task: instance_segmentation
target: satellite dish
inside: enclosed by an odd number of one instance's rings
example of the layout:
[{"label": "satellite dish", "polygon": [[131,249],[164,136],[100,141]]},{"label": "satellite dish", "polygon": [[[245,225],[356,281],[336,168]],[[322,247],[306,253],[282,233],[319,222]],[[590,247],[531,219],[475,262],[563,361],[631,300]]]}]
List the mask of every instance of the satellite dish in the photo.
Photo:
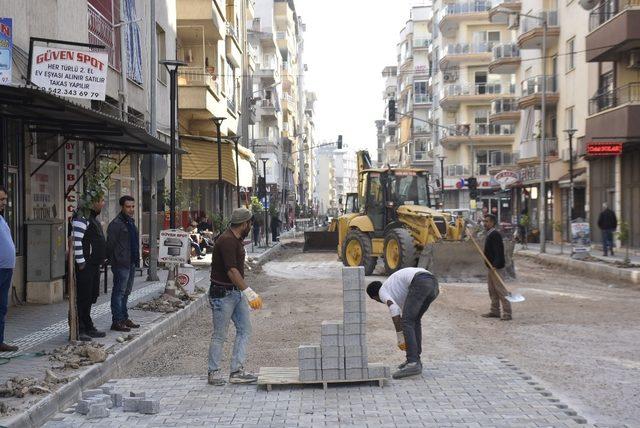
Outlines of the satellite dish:
[{"label": "satellite dish", "polygon": [[599,0],[579,0],[579,3],[583,9],[588,10],[590,10],[594,8],[599,2]]},{"label": "satellite dish", "polygon": [[150,163],[153,159],[155,170],[155,177],[156,181],[162,180],[166,175],[168,170],[168,166],[167,162],[163,156],[156,154],[153,154],[144,156],[141,165],[141,172],[143,177],[148,178],[150,171]]}]

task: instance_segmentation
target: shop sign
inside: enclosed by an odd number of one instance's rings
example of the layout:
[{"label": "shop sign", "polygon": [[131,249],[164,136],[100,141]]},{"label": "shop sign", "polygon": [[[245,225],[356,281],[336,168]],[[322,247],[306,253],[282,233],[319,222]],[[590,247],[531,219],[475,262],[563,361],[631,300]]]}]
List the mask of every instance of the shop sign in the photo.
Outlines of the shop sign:
[{"label": "shop sign", "polygon": [[622,154],[623,147],[622,143],[618,142],[612,142],[608,143],[587,143],[587,155],[592,156],[616,156]]},{"label": "shop sign", "polygon": [[105,101],[108,64],[108,54],[102,52],[80,51],[67,49],[51,48],[44,46],[33,46],[31,64],[31,71],[30,82],[51,93],[62,96]]},{"label": "shop sign", "polygon": [[165,263],[188,263],[190,250],[191,248],[189,238],[189,233],[181,230],[170,229],[160,231],[159,240],[159,248],[158,261]]},{"label": "shop sign", "polygon": [[539,166],[528,166],[530,167],[523,168],[518,171],[518,177],[520,182],[524,182],[535,181],[540,179],[540,171]]},{"label": "shop sign", "polygon": [[65,210],[67,218],[71,217],[77,205],[77,192],[73,186],[77,179],[77,175],[78,167],[75,146],[74,142],[67,141],[65,144],[64,157],[65,181],[64,179],[65,187],[65,193],[68,193],[65,202]]},{"label": "shop sign", "polygon": [[0,85],[7,85],[11,84],[12,78],[12,50],[13,46],[12,37],[12,18],[0,18]]},{"label": "shop sign", "polygon": [[589,253],[591,245],[590,236],[590,226],[588,222],[573,222],[571,223],[572,253],[576,256],[585,255]]},{"label": "shop sign", "polygon": [[503,170],[494,175],[494,179],[500,186],[504,190],[510,185],[517,183],[519,179],[519,174],[514,171],[507,170]]}]

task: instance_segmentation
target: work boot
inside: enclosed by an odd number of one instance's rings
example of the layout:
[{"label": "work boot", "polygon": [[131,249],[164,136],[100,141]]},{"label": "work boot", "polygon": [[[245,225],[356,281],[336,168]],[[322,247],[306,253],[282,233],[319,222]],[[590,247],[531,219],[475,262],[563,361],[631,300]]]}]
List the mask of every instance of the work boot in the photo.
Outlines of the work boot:
[{"label": "work boot", "polygon": [[124,321],[120,321],[118,322],[114,322],[111,327],[111,330],[122,332],[129,332],[132,330],[128,327],[127,327]]},{"label": "work boot", "polygon": [[87,342],[93,341],[91,340],[93,339],[84,332],[79,332],[78,335],[78,341]]},{"label": "work boot", "polygon": [[[398,368],[399,370],[404,368],[409,364],[408,360],[405,360],[403,363],[398,366]],[[418,363],[422,369],[422,365],[421,361],[418,361]]]},{"label": "work boot", "polygon": [[500,318],[500,315],[492,312],[490,312],[488,313],[482,314],[481,317],[486,318]]},{"label": "work boot", "polygon": [[0,346],[0,352],[14,352],[18,351],[19,348],[17,346],[9,345],[5,343],[1,343]]},{"label": "work boot", "polygon": [[106,333],[98,330],[94,328],[83,332],[79,333],[81,334],[84,334],[92,338],[102,338],[106,336]]},{"label": "work boot", "polygon": [[248,384],[257,382],[257,377],[253,374],[245,372],[243,368],[239,370],[234,372],[230,374],[229,381],[230,383],[239,384]]},{"label": "work boot", "polygon": [[407,363],[403,368],[396,371],[392,374],[393,379],[399,379],[403,378],[422,374],[422,366],[418,361],[413,363]]},{"label": "work boot", "polygon": [[223,386],[226,384],[226,380],[222,377],[220,370],[217,370],[213,371],[209,371],[208,374],[208,384],[215,386]]},{"label": "work boot", "polygon": [[500,318],[501,321],[511,321],[512,319],[512,315],[510,314],[503,314]]},{"label": "work boot", "polygon": [[133,322],[132,320],[128,319],[124,321],[124,323],[126,327],[135,329],[140,327],[140,325]]}]

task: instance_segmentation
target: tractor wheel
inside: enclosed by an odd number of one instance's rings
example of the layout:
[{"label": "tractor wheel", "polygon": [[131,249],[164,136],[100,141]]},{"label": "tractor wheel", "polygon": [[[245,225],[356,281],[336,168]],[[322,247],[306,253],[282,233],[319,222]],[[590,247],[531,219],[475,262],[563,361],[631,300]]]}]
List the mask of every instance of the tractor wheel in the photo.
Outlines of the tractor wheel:
[{"label": "tractor wheel", "polygon": [[384,258],[385,270],[388,275],[393,273],[400,269],[408,267],[414,267],[416,262],[416,251],[413,239],[408,230],[401,228],[396,228],[390,230],[385,237],[384,246]]},{"label": "tractor wheel", "polygon": [[352,230],[347,233],[342,250],[342,260],[344,265],[352,267],[363,266],[365,270],[365,275],[369,275],[372,274],[376,266],[377,258],[372,256],[372,245],[370,237],[358,230]]}]

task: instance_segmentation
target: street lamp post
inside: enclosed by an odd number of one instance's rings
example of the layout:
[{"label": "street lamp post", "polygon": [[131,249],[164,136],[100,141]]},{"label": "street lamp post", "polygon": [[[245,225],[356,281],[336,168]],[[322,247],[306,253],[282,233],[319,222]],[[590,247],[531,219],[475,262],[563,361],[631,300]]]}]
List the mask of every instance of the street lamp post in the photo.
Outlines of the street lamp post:
[{"label": "street lamp post", "polygon": [[176,173],[176,124],[177,102],[177,72],[179,67],[187,65],[185,62],[177,60],[164,60],[159,62],[164,65],[168,71],[170,76],[170,103],[171,107],[170,124],[170,197],[170,228],[175,230],[176,224],[175,220],[176,210],[176,182],[177,178]]},{"label": "street lamp post", "polygon": [[221,125],[225,118],[221,117],[214,117],[213,120],[216,127],[217,137],[217,150],[218,184],[218,191],[219,213],[221,221],[224,217],[224,188],[222,180],[222,153],[221,146],[222,148],[221,132]]},{"label": "street lamp post", "polygon": [[234,142],[235,150],[236,173],[236,188],[237,204],[237,208],[240,208],[241,205],[240,200],[240,194],[239,171],[239,150],[238,152],[239,141],[242,137],[239,135],[229,138]]},{"label": "street lamp post", "polygon": [[264,221],[265,233],[265,244],[267,248],[268,246],[269,235],[268,226],[268,206],[267,208],[268,202],[268,196],[266,192],[266,164],[268,160],[268,158],[263,158],[259,159],[263,162],[263,174],[265,186],[265,204],[264,211],[265,213],[264,217],[265,223]]},{"label": "street lamp post", "polygon": [[569,180],[570,184],[569,189],[569,194],[567,198],[567,236],[570,236],[570,230],[571,222],[573,219],[574,197],[574,185],[573,181],[574,177],[573,166],[573,148],[572,141],[573,137],[577,130],[578,129],[568,129],[563,131],[567,133],[569,140]]},{"label": "street lamp post", "polygon": [[445,206],[445,202],[444,183],[444,161],[447,157],[443,155],[441,155],[437,157],[440,161],[440,166],[441,178],[440,182],[441,192],[441,202],[442,208],[444,211]]}]

